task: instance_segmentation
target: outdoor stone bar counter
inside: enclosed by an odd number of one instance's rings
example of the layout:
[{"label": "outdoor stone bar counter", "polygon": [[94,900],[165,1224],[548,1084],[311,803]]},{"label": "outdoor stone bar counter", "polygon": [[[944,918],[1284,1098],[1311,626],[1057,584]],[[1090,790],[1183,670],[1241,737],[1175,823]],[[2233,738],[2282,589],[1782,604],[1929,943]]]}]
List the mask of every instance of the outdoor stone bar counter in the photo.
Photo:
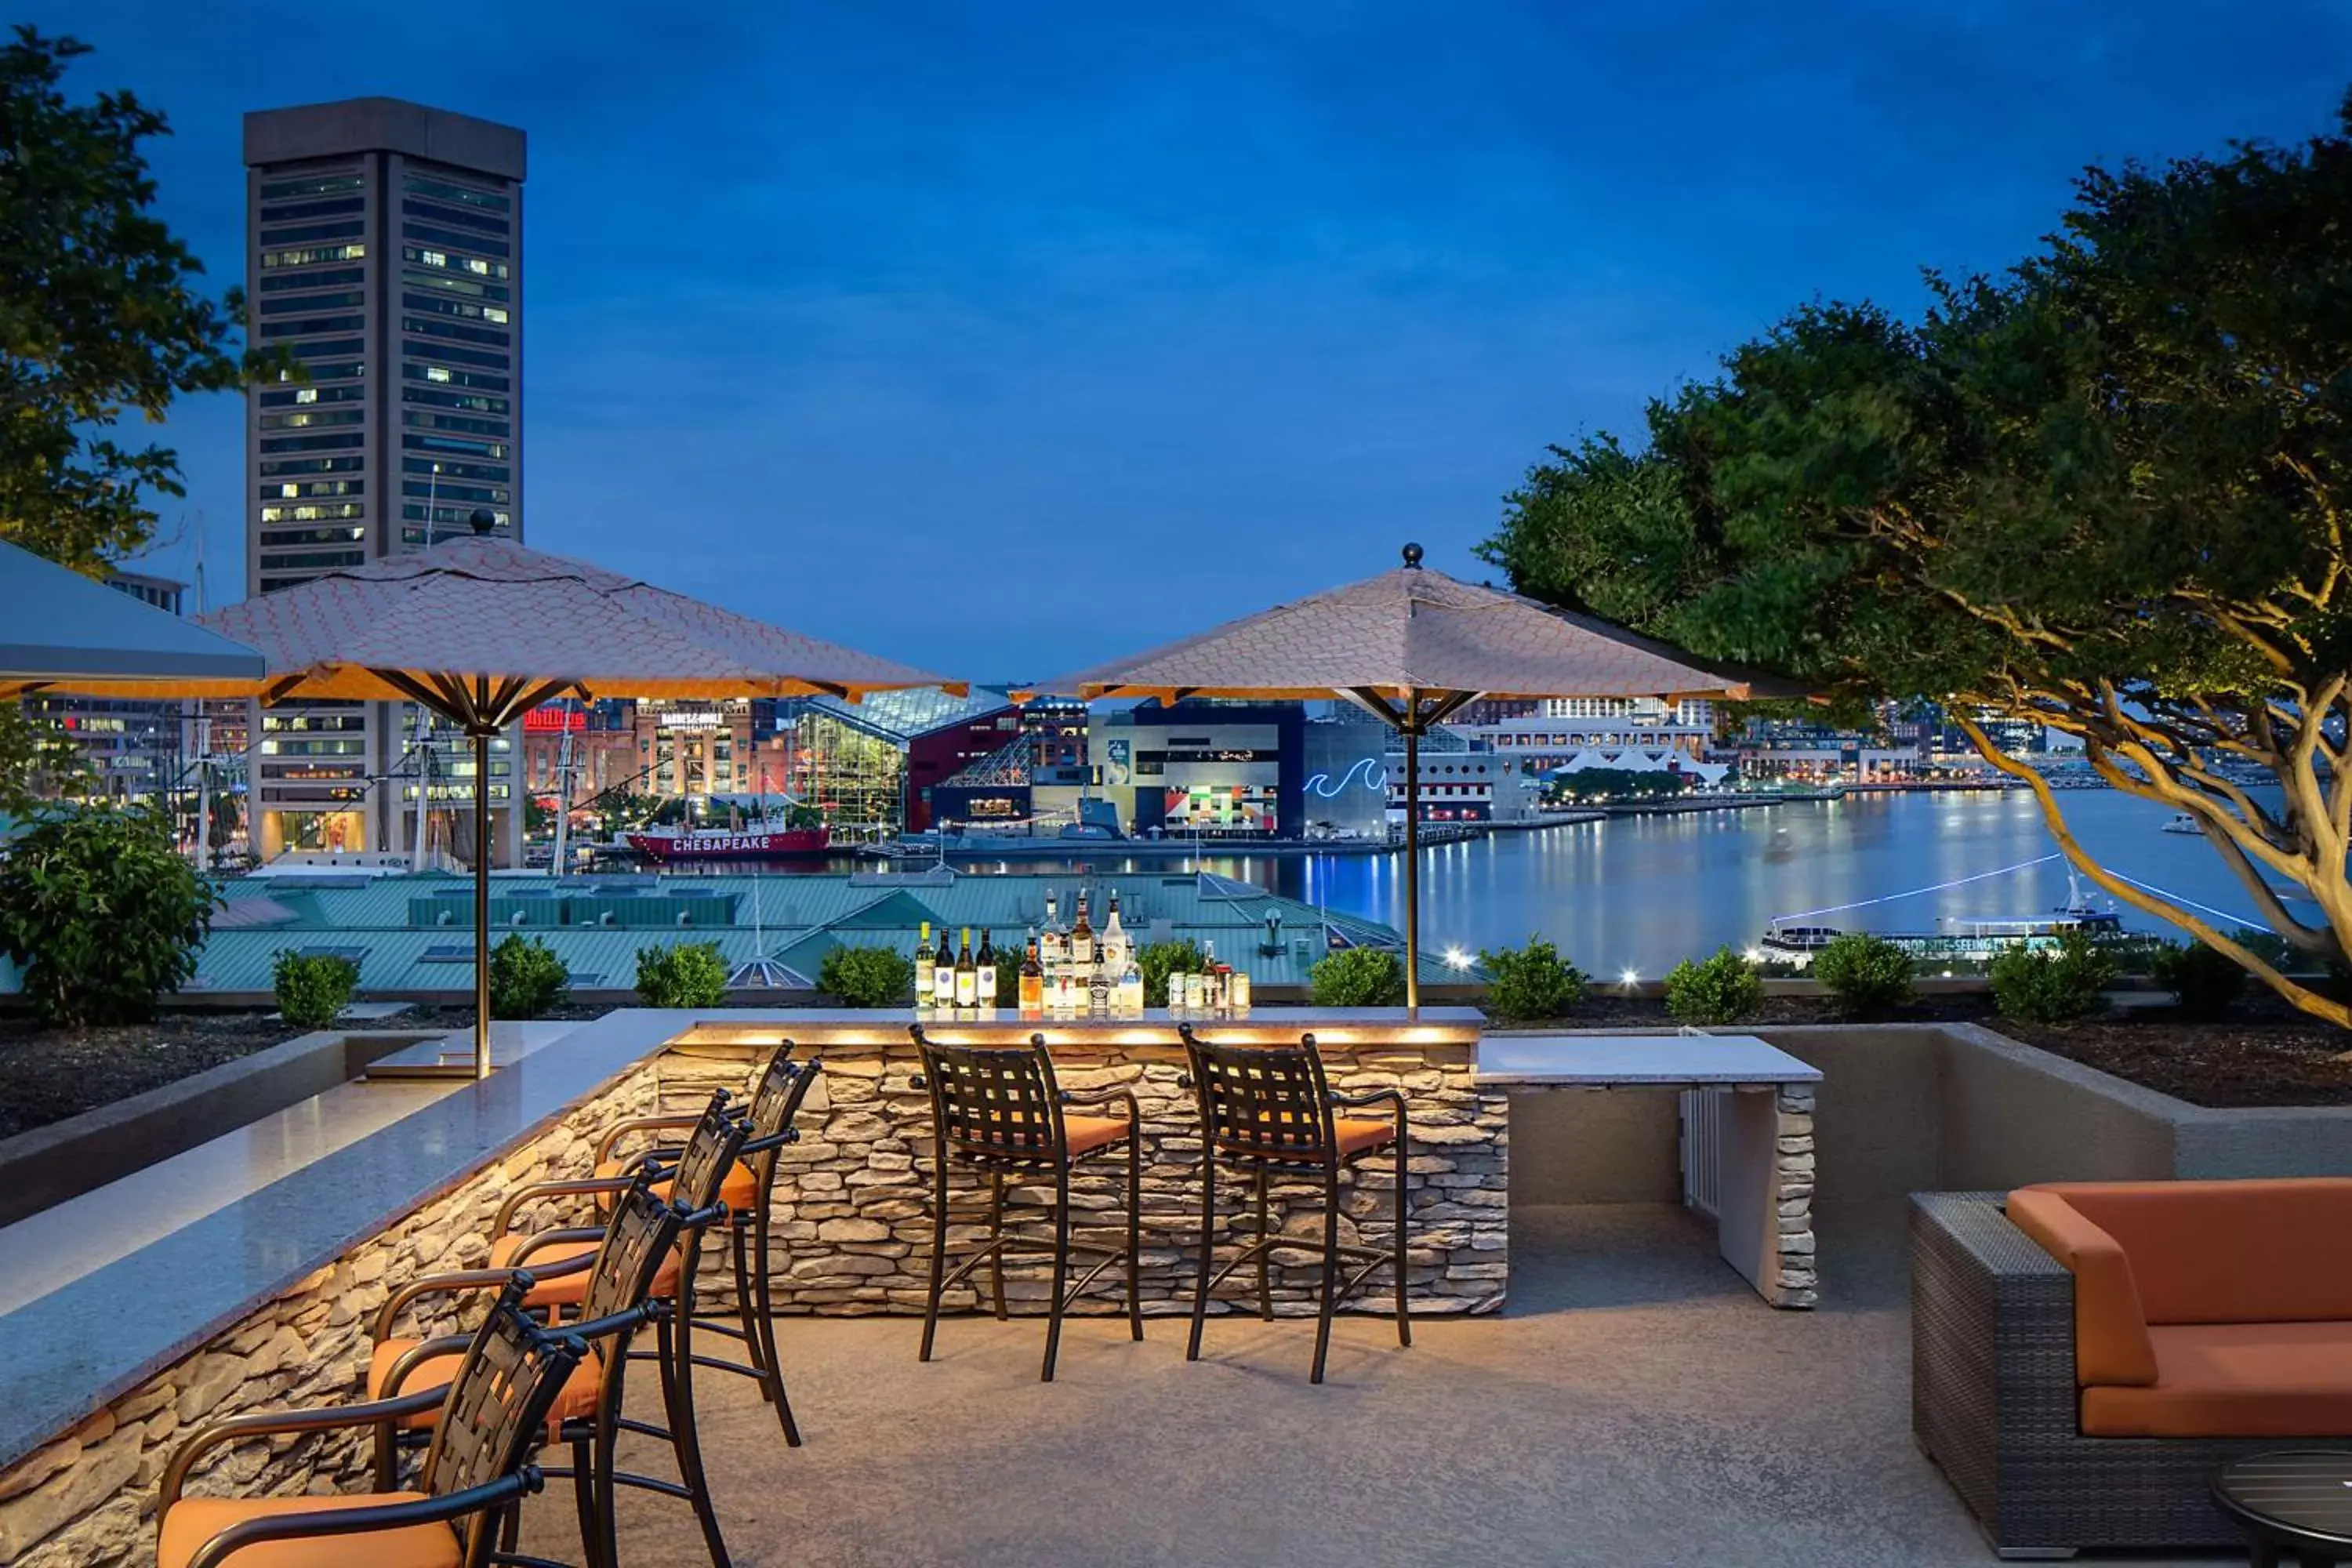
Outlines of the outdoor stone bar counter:
[{"label": "outdoor stone bar counter", "polygon": [[[905,1014],[804,1010],[692,1012],[623,1009],[568,1032],[496,1072],[0,1318],[0,1561],[27,1568],[85,1568],[151,1556],[154,1482],[173,1447],[199,1425],[247,1411],[360,1398],[372,1317],[394,1285],[422,1274],[484,1265],[493,1214],[514,1187],[584,1170],[600,1128],[628,1116],[697,1109],[715,1086],[743,1090],[757,1063],[784,1037],[826,1063],[779,1172],[778,1297],[784,1312],[919,1313],[928,1226],[929,1110]],[[1268,1006],[1245,1018],[1199,1021],[1204,1037],[1238,1042],[1318,1038],[1335,1089],[1401,1088],[1412,1107],[1408,1185],[1412,1299],[1419,1312],[1489,1312],[1502,1306],[1508,1277],[1506,1091],[1476,1082],[1479,1014],[1468,1009],[1324,1011]],[[1019,1043],[1043,1032],[1066,1087],[1132,1086],[1145,1119],[1146,1311],[1184,1310],[1200,1142],[1173,1020],[1157,1013],[1125,1020],[938,1019],[928,1027],[941,1041]],[[364,1485],[362,1447],[341,1434],[223,1450],[218,1471],[194,1490],[288,1491]],[[1389,1175],[1370,1168],[1349,1177],[1346,1222],[1377,1243],[1390,1225]],[[1115,1223],[1118,1191],[1090,1176],[1074,1184],[1073,1205]],[[1281,1278],[1277,1311],[1311,1312],[1307,1269]],[[550,1205],[522,1218],[531,1227],[575,1219]],[[714,1270],[707,1283],[724,1300],[729,1282]]]}]

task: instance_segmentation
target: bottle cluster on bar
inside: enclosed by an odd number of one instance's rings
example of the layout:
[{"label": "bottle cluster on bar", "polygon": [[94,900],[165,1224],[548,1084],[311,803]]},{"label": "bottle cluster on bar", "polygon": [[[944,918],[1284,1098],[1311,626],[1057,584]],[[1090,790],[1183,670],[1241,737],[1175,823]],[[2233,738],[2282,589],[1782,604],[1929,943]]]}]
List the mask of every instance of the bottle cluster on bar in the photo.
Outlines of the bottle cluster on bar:
[{"label": "bottle cluster on bar", "polygon": [[[1016,966],[994,946],[992,931],[982,927],[976,949],[971,927],[961,927],[961,941],[951,943],[944,928],[935,949],[929,921],[923,922],[915,958],[915,992],[918,1012],[932,1016],[1013,1007],[1024,1017],[1129,1017],[1141,1016],[1147,1006],[1139,951],[1124,927],[1118,892],[1112,889],[1103,926],[1094,926],[1087,889],[1081,887],[1076,894],[1074,918],[1065,926],[1055,895],[1045,898],[1044,924],[1029,930]],[[1197,971],[1170,973],[1167,1005],[1173,1012],[1208,1016],[1247,1012],[1251,1003],[1249,973],[1215,962],[1213,944],[1203,943]]]}]

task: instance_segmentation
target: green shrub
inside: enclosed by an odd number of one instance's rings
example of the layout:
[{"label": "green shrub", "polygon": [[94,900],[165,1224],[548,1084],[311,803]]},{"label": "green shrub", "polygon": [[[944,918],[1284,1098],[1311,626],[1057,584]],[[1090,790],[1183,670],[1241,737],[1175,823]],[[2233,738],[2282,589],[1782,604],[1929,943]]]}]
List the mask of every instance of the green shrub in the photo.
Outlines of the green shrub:
[{"label": "green shrub", "polygon": [[2157,985],[2172,994],[2183,1013],[2193,1019],[2211,1019],[2222,1016],[2243,992],[2249,973],[2232,958],[2201,942],[2182,944],[2166,943],[2151,956],[2148,973]]},{"label": "green shrub", "polygon": [[1895,943],[1869,933],[1852,932],[1839,935],[1822,949],[1812,963],[1813,975],[1832,997],[1841,1014],[1849,1018],[1882,1017],[1910,1001],[1914,992],[1914,973],[1911,957]]},{"label": "green shrub", "polygon": [[1193,942],[1186,939],[1148,944],[1140,948],[1136,958],[1144,982],[1146,1006],[1163,1007],[1169,1005],[1169,975],[1201,972],[1203,966],[1203,955]]},{"label": "green shrub", "polygon": [[728,989],[729,969],[716,942],[679,943],[640,948],[636,954],[635,990],[647,1006],[665,1008],[714,1007],[724,1004]]},{"label": "green shrub", "polygon": [[498,1019],[528,1019],[539,1016],[559,1001],[569,985],[569,971],[562,960],[541,940],[512,932],[491,950],[488,980],[491,1017]]},{"label": "green shrub", "polygon": [[216,889],[179,858],[166,823],[145,809],[97,805],[58,810],[31,824],[14,839],[0,870],[0,949],[21,969],[24,997],[43,1023],[73,1026],[140,1022],[152,1017],[159,994],[176,991],[194,974],[197,952],[221,899]]},{"label": "green shrub", "polygon": [[877,946],[841,946],[827,952],[822,962],[817,979],[818,989],[854,1007],[886,1007],[910,1002],[915,970],[911,960],[893,948]]},{"label": "green shrub", "polygon": [[1311,999],[1317,1005],[1337,1007],[1377,1007],[1402,1005],[1406,991],[1403,967],[1397,954],[1382,948],[1355,947],[1331,952],[1313,965],[1309,972]]},{"label": "green shrub", "polygon": [[1488,1011],[1500,1020],[1521,1021],[1554,1018],[1563,1016],[1583,1000],[1589,977],[1561,957],[1553,942],[1532,934],[1524,948],[1482,951],[1480,960],[1492,977],[1486,1001]]},{"label": "green shrub", "polygon": [[2239,945],[2284,973],[2314,967],[2312,955],[2299,952],[2283,937],[2269,930],[2241,927],[2231,933],[2232,940]]},{"label": "green shrub", "polygon": [[273,963],[273,988],[279,1011],[287,1023],[302,1029],[322,1029],[333,1024],[350,1000],[359,980],[359,965],[344,956],[330,953],[305,954],[291,949],[279,951]]},{"label": "green shrub", "polygon": [[1707,959],[1696,963],[1685,958],[1668,973],[1664,984],[1667,1012],[1677,1020],[1693,1025],[1720,1025],[1731,1023],[1758,1010],[1763,999],[1763,983],[1754,965],[1727,945]]},{"label": "green shrub", "polygon": [[2065,932],[2055,943],[2033,949],[2021,942],[2008,947],[1991,960],[1988,972],[1990,984],[2001,1015],[2026,1022],[2058,1023],[2087,1016],[2105,1007],[2104,989],[2116,977],[2115,959],[2084,932]]}]

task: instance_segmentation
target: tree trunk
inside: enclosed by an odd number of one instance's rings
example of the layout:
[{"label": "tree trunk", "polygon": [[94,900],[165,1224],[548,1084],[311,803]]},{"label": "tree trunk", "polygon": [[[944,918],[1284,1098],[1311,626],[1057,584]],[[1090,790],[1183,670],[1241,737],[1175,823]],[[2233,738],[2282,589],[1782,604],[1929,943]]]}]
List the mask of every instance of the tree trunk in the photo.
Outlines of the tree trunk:
[{"label": "tree trunk", "polygon": [[[2054,794],[2039,771],[2000,752],[1971,719],[1955,714],[1954,721],[1990,765],[2026,784],[2032,791],[2048,829],[2070,862],[2104,890],[2126,904],[2173,925],[2232,959],[2298,1009],[2341,1027],[2352,1028],[2352,1007],[2298,983],[2195,914],[2125,880],[2095,861],[2083,847],[2065,821]],[[2242,856],[2249,851],[2252,831],[2224,811],[2208,810],[2196,813],[2210,833],[2222,833]],[[2127,776],[2108,773],[2109,779],[2126,793],[2180,808],[2174,793],[2154,785],[2138,789]],[[2334,869],[2338,896],[2352,906],[2352,885],[2340,860]],[[2322,908],[2337,907],[2334,900],[2321,898]],[[2339,928],[2335,933],[2340,945],[2344,934]]]}]

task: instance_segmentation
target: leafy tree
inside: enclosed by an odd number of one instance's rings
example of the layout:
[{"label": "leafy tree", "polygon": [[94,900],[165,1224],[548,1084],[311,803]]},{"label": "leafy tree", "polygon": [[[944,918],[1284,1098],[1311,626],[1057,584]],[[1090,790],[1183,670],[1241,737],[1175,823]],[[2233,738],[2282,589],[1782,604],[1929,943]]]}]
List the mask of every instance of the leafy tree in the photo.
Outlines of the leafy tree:
[{"label": "leafy tree", "polygon": [[[109,433],[129,412],[159,422],[176,395],[233,388],[259,374],[297,375],[290,355],[238,350],[244,300],[236,288],[211,300],[197,288],[203,267],[149,210],[156,192],[141,143],[169,132],[163,117],[126,92],[102,93],[84,103],[69,100],[61,86],[68,63],[89,51],[84,44],[18,26],[0,59],[0,539],[95,576],[150,542],[157,519],[152,498],[184,494],[175,452],[155,444],[127,447]],[[10,702],[0,703],[0,811],[23,816],[37,800],[81,788],[81,774],[61,765],[59,738]]]},{"label": "leafy tree", "polygon": [[[816,988],[853,1007],[886,1007],[903,1005],[910,1000],[915,970],[911,960],[890,946],[852,946],[835,947],[823,957]],[[998,998],[989,998],[988,1005],[995,1005]],[[999,996],[1003,993],[1000,979]]]},{"label": "leafy tree", "polygon": [[141,143],[169,132],[164,118],[127,92],[102,92],[87,103],[69,100],[61,85],[68,63],[89,51],[88,46],[20,25],[0,56],[0,141],[10,152],[0,163],[0,538],[92,574],[145,545],[157,521],[149,497],[184,494],[176,453],[156,445],[127,448],[105,433],[129,411],[160,422],[175,395],[236,388],[250,375],[280,370],[286,356],[239,352],[235,340],[246,302],[235,288],[214,301],[197,289],[202,264],[149,210],[156,192]]},{"label": "leafy tree", "polygon": [[[1726,357],[1720,377],[1651,404],[1643,447],[1603,436],[1561,449],[1531,471],[1483,552],[1525,593],[1803,683],[1848,716],[1880,700],[1937,699],[1990,763],[2030,786],[2060,847],[2100,888],[2223,952],[2306,1012],[2352,1026],[2352,1007],[2289,979],[2279,965],[2187,908],[2112,873],[2084,849],[2040,774],[1991,743],[1981,719],[2024,718],[2080,740],[2090,765],[2114,787],[2193,816],[2268,922],[2312,962],[2352,952],[2352,554],[2346,539],[2347,419],[2352,405],[2352,98],[2336,130],[2289,149],[2240,143],[2221,157],[2086,173],[2058,233],[2003,276],[1931,280],[1934,304],[1914,323],[1869,304],[1811,305]],[[2269,805],[2237,781],[2249,769],[2277,782],[2284,801]],[[2273,884],[2307,895],[2315,914],[2297,916]]]},{"label": "leafy tree", "polygon": [[158,994],[177,990],[195,973],[196,956],[221,896],[177,854],[166,822],[144,808],[101,805],[51,809],[13,840],[0,868],[0,952],[22,968],[24,997],[45,1022],[73,1026],[140,1022],[152,1016]]}]

